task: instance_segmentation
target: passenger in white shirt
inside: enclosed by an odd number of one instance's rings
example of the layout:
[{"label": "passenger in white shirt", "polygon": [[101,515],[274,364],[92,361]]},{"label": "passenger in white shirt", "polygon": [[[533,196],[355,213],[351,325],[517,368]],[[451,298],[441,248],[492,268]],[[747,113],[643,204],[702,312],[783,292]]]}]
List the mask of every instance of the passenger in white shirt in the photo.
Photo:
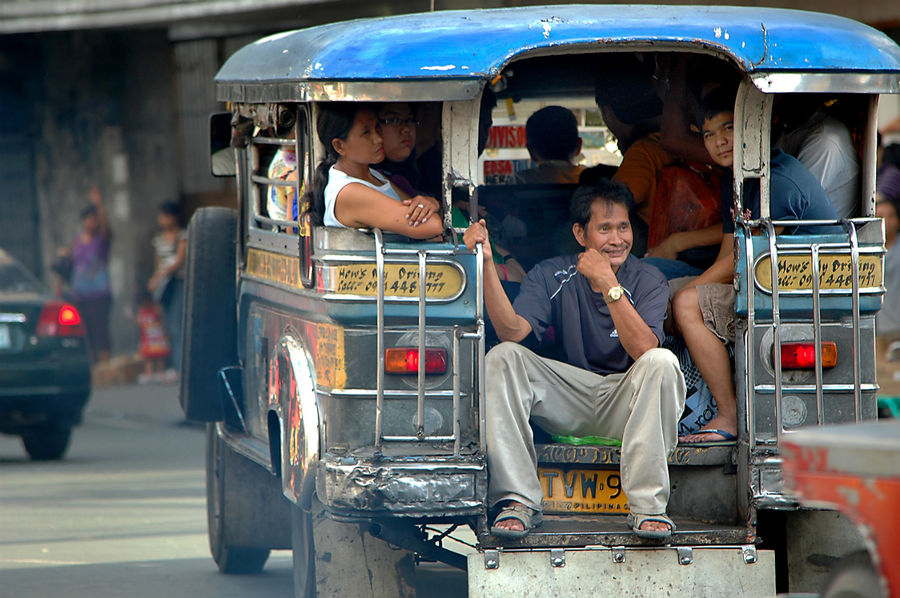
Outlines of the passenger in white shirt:
[{"label": "passenger in white shirt", "polygon": [[376,228],[418,239],[430,239],[441,235],[443,228],[439,202],[434,198],[418,195],[412,198],[394,186],[382,175],[369,166],[384,160],[383,142],[374,110],[366,104],[354,103],[320,104],[317,125],[318,136],[325,148],[326,155],[317,167],[308,197],[310,209],[317,222],[329,226],[352,228]]}]

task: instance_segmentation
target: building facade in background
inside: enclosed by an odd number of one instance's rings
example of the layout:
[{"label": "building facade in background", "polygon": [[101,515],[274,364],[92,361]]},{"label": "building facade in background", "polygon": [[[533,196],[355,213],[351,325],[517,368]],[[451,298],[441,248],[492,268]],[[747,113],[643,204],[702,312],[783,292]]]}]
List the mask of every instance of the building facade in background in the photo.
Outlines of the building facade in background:
[{"label": "building facade in background", "polygon": [[[125,315],[134,311],[135,296],[153,272],[153,253],[150,241],[156,231],[157,206],[164,201],[180,201],[186,216],[202,205],[227,205],[232,201],[231,180],[211,177],[208,166],[208,116],[223,107],[214,100],[213,76],[225,59],[239,47],[268,33],[346,19],[442,9],[468,9],[554,2],[403,0],[391,2],[283,0],[199,0],[187,1],[147,0],[137,3],[127,0],[46,0],[39,2],[0,0],[0,191],[0,243],[52,286],[51,264],[59,247],[71,243],[79,228],[79,213],[88,204],[87,191],[96,182],[103,194],[114,235],[110,263],[114,300],[112,325],[114,353],[135,350],[138,332]],[[744,1],[733,4],[783,7],[830,12],[865,22],[900,40],[900,1],[883,0],[849,3],[836,0],[789,0],[757,2]],[[884,119],[898,117],[900,105],[883,105]],[[731,4],[693,0],[668,4]]]}]

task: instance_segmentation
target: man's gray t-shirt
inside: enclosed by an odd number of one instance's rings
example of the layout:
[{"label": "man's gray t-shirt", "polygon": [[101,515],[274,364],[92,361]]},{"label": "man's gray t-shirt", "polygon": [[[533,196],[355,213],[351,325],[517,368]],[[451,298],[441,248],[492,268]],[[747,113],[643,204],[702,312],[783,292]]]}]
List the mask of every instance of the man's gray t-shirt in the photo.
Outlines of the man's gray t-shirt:
[{"label": "man's gray t-shirt", "polygon": [[[604,375],[627,370],[634,362],[621,344],[608,308],[601,293],[594,292],[586,278],[577,272],[577,254],[548,259],[537,264],[528,274],[514,303],[514,310],[529,322],[536,339],[541,340],[549,327],[553,327],[562,360],[572,365]],[[660,341],[664,340],[663,323],[666,316],[669,288],[664,274],[630,254],[616,273],[617,281],[626,291],[621,301],[629,300]]]}]

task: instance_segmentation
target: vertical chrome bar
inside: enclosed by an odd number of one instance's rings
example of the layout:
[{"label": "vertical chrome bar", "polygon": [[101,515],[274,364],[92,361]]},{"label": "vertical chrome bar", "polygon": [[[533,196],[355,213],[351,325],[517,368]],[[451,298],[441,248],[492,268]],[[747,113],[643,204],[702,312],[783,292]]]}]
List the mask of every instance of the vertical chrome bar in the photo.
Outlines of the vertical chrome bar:
[{"label": "vertical chrome bar", "polygon": [[425,250],[418,250],[419,278],[418,334],[417,411],[417,428],[416,435],[420,440],[424,438],[424,393],[425,371],[425,353],[426,295],[426,260],[427,254]]},{"label": "vertical chrome bar", "polygon": [[384,248],[382,231],[374,227],[375,243],[375,254],[377,274],[377,306],[376,310],[377,340],[376,408],[375,419],[375,451],[381,451],[383,441],[384,378],[385,365],[384,344]]},{"label": "vertical chrome bar", "polygon": [[771,220],[766,218],[766,223],[769,246],[769,250],[772,292],[771,296],[772,302],[772,323],[773,327],[774,371],[776,431],[776,437],[779,442],[783,431],[782,426],[782,377],[780,331],[780,312],[778,278],[778,256],[776,232]]},{"label": "vertical chrome bar", "polygon": [[483,249],[480,242],[476,246],[476,318],[478,325],[478,332],[479,336],[477,352],[477,368],[479,417],[479,440],[481,449],[486,451],[485,408],[485,339],[484,306],[483,294],[484,284]]},{"label": "vertical chrome bar", "polygon": [[745,222],[740,221],[745,237],[745,255],[747,275],[747,287],[748,317],[747,332],[748,338],[745,344],[744,358],[746,374],[744,386],[746,397],[746,420],[748,435],[748,444],[751,451],[755,449],[755,416],[754,405],[756,393],[755,388],[755,373],[753,349],[755,345],[755,308],[756,274],[753,268],[754,254],[753,241],[750,228]]},{"label": "vertical chrome bar", "polygon": [[811,244],[811,266],[812,270],[811,279],[813,310],[814,342],[816,354],[815,363],[816,396],[817,424],[822,426],[824,422],[823,370],[822,360],[821,316],[820,309],[820,279],[819,248],[818,244]]},{"label": "vertical chrome bar", "polygon": [[845,219],[842,224],[848,232],[851,252],[852,282],[852,318],[853,334],[852,338],[853,348],[854,401],[855,415],[855,421],[861,421],[861,347],[859,289],[859,247],[855,222]]},{"label": "vertical chrome bar", "polygon": [[452,361],[453,411],[454,456],[459,456],[460,450],[460,377],[459,350],[459,327],[454,325],[452,343]]}]

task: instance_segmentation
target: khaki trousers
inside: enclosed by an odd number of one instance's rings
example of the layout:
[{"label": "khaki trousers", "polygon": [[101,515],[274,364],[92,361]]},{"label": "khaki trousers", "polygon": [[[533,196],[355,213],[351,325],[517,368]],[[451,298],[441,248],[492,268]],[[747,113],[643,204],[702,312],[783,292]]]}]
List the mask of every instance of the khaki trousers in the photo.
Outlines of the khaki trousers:
[{"label": "khaki trousers", "polygon": [[627,371],[603,376],[565,363],[541,357],[517,343],[504,342],[493,348],[486,357],[486,430],[489,473],[489,500],[491,507],[504,500],[516,500],[540,511],[543,494],[537,474],[537,460],[529,418],[550,434],[598,435],[622,440],[621,461],[622,484],[632,511],[643,514],[665,513],[670,491],[667,458],[677,444],[677,424],[685,405],[685,384],[676,357],[667,349],[655,348],[645,353]]}]

